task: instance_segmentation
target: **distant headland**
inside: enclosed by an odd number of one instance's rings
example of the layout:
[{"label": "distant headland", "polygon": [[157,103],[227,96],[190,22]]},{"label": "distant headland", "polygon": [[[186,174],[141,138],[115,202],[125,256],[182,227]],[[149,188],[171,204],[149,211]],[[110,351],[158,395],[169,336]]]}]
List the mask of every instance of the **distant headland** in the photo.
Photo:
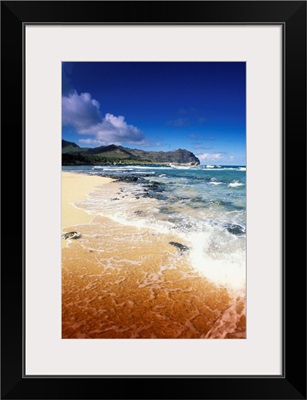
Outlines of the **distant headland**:
[{"label": "distant headland", "polygon": [[114,144],[92,148],[82,148],[75,143],[64,140],[62,140],[62,165],[94,165],[123,164],[127,165],[132,164],[170,164],[199,165],[201,161],[191,152],[184,149],[178,149],[174,151],[170,151],[166,152],[162,151],[147,151],[127,148],[115,145]]}]

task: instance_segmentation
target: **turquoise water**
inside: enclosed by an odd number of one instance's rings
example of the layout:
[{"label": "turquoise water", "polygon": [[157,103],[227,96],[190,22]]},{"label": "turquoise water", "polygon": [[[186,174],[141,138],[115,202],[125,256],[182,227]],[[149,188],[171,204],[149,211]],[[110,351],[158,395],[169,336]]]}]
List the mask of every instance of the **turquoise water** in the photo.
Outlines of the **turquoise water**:
[{"label": "turquoise water", "polygon": [[189,247],[189,256],[191,265],[199,272],[216,283],[226,286],[235,290],[245,289],[246,261],[246,168],[242,166],[200,166],[196,167],[154,166],[67,166],[63,167],[63,171],[77,172],[93,175],[109,176],[119,180],[118,191],[114,194],[109,185],[105,185],[94,196],[90,196],[82,205],[88,212],[99,213],[125,225],[144,227],[152,229],[156,232],[176,234],[182,243]]}]

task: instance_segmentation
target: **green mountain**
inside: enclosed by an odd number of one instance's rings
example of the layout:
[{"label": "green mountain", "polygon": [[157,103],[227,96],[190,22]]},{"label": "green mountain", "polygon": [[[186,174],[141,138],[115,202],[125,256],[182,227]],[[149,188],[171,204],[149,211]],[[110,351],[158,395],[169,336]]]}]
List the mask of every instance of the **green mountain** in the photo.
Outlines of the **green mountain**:
[{"label": "green mountain", "polygon": [[62,154],[65,153],[69,153],[81,151],[81,149],[76,143],[67,141],[62,139]]},{"label": "green mountain", "polygon": [[127,148],[115,145],[102,146],[94,148],[81,148],[75,143],[62,140],[62,165],[76,165],[81,164],[94,165],[117,164],[167,164],[171,163],[176,164],[198,165],[200,163],[198,158],[190,151],[183,149],[179,149],[175,151],[165,152],[147,151]]}]

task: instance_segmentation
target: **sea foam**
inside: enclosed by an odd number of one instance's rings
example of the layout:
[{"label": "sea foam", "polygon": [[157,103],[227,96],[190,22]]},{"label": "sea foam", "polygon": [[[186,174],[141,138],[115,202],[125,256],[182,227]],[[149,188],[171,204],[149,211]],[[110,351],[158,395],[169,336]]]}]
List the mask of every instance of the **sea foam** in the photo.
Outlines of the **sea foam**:
[{"label": "sea foam", "polygon": [[244,186],[244,184],[236,180],[232,182],[227,186],[230,187],[234,188],[237,187]]}]

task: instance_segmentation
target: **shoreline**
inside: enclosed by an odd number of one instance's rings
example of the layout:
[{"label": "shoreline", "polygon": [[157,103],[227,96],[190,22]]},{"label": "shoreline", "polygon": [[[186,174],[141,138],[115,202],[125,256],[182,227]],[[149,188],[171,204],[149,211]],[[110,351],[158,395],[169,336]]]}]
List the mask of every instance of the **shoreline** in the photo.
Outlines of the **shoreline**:
[{"label": "shoreline", "polygon": [[72,204],[81,201],[86,200],[88,194],[90,193],[100,186],[115,181],[111,178],[98,176],[93,176],[82,174],[62,171],[62,229],[73,226],[89,222],[93,217],[80,208],[76,207]]},{"label": "shoreline", "polygon": [[[119,200],[123,201],[122,206],[143,212],[148,199],[129,202],[128,191],[119,185],[106,185],[116,180],[110,178],[62,171],[62,227],[63,231],[77,230],[82,234],[79,240],[62,240],[62,338],[153,338],[245,338],[245,313],[244,298],[232,298],[226,288],[214,284],[194,269],[190,263],[189,253],[180,251],[170,243],[180,241],[175,232],[164,233],[156,231],[145,225],[127,225],[113,218],[113,210],[119,206]],[[72,204],[87,199],[94,206],[92,215]],[[81,225],[76,229],[69,229],[77,225]],[[102,207],[108,207],[109,213]]]},{"label": "shoreline", "polygon": [[[94,217],[84,210],[75,206],[74,203],[81,201],[86,200],[88,194],[92,192],[97,188],[105,184],[113,182],[114,180],[110,178],[98,176],[94,176],[64,171],[62,171],[62,212],[61,216],[62,220],[62,231],[64,231],[68,228],[87,223]],[[62,247],[66,245],[66,241],[62,239]]]}]

